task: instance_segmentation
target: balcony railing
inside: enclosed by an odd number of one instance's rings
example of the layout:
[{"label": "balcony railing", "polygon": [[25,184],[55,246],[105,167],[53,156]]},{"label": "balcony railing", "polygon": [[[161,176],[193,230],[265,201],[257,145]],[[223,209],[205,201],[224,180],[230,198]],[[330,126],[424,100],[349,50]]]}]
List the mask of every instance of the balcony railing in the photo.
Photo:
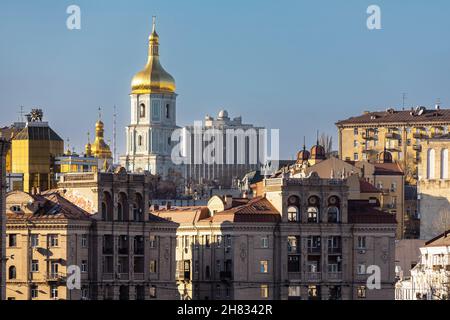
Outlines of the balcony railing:
[{"label": "balcony railing", "polygon": [[308,253],[321,253],[321,247],[308,247]]},{"label": "balcony railing", "polygon": [[331,280],[342,280],[342,272],[328,272],[328,279]]},{"label": "balcony railing", "polygon": [[64,282],[66,280],[66,276],[64,274],[60,273],[56,273],[50,272],[52,273],[48,273],[46,278],[47,282]]},{"label": "balcony railing", "polygon": [[322,277],[322,276],[321,272],[307,272],[306,275],[306,280],[309,281],[321,281]]},{"label": "balcony railing", "polygon": [[394,140],[398,140],[400,139],[400,135],[396,133],[390,132],[391,133],[386,133],[386,139]]},{"label": "balcony railing", "polygon": [[328,253],[331,254],[340,254],[342,252],[342,248],[338,247],[328,247]]},{"label": "balcony railing", "polygon": [[232,272],[230,271],[221,271],[220,274],[220,279],[223,280],[232,280]]}]

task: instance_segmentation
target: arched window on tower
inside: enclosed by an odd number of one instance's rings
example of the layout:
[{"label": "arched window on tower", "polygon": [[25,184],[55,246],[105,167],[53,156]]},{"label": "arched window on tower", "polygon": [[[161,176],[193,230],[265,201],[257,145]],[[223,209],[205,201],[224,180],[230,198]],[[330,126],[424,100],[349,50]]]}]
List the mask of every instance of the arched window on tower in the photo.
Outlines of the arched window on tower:
[{"label": "arched window on tower", "polygon": [[16,267],[14,266],[10,266],[8,271],[9,279],[16,279]]},{"label": "arched window on tower", "polygon": [[140,134],[138,137],[138,146],[142,146],[143,144],[143,138]]},{"label": "arched window on tower", "polygon": [[427,179],[435,179],[435,150],[433,149],[429,149],[427,153]]},{"label": "arched window on tower", "polygon": [[170,117],[170,105],[168,104],[166,104],[166,110],[165,108],[166,118],[169,119]]},{"label": "arched window on tower", "polygon": [[448,149],[443,149],[441,152],[441,179],[449,179],[449,169],[448,171],[449,164]]},{"label": "arched window on tower", "polygon": [[140,118],[144,118],[146,113],[146,109],[145,104],[140,104]]}]

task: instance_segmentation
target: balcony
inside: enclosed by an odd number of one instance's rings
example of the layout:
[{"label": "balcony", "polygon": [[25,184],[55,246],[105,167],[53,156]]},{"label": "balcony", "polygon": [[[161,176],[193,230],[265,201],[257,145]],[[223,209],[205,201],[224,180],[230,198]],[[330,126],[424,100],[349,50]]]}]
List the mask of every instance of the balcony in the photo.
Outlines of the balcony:
[{"label": "balcony", "polygon": [[342,252],[342,248],[338,247],[328,247],[328,253],[331,254],[341,254]]},{"label": "balcony", "polygon": [[308,247],[308,253],[319,253],[320,255],[321,251],[321,247]]},{"label": "balcony", "polygon": [[388,133],[386,133],[386,139],[394,140],[398,140],[400,139],[400,135],[396,133],[390,132]]},{"label": "balcony", "polygon": [[48,273],[46,279],[47,282],[56,282],[61,283],[66,281],[66,276],[61,273]]},{"label": "balcony", "polygon": [[221,271],[220,274],[220,280],[225,281],[232,280],[232,272],[230,271]]},{"label": "balcony", "polygon": [[342,272],[328,272],[328,280],[342,280]]},{"label": "balcony", "polygon": [[307,272],[306,275],[306,280],[309,281],[321,281],[322,277],[322,276],[321,272]]},{"label": "balcony", "polygon": [[190,281],[191,275],[190,277],[190,272],[188,271],[177,271],[176,274],[176,280],[183,281]]}]

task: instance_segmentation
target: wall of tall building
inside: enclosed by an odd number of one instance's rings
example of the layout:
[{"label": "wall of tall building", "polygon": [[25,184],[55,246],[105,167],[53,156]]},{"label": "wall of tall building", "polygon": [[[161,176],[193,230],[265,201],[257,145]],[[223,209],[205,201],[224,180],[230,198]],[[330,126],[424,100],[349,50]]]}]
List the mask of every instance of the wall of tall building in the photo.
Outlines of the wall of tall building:
[{"label": "wall of tall building", "polygon": [[10,146],[8,142],[2,138],[0,138],[0,300],[4,300],[6,291],[6,275],[5,271],[6,255],[6,234],[5,236],[6,228],[6,206],[5,200],[6,194],[6,156],[10,148]]}]

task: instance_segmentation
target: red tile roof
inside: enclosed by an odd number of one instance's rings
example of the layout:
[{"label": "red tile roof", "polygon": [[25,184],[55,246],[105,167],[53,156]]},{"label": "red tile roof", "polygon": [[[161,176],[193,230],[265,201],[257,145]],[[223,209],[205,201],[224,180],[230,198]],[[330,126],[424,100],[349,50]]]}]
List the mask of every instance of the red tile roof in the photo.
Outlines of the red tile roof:
[{"label": "red tile roof", "polygon": [[360,192],[363,193],[381,193],[381,191],[372,184],[363,179],[360,179]]},{"label": "red tile roof", "polygon": [[397,223],[394,215],[389,213],[378,210],[366,200],[348,200],[348,222],[355,224],[395,224]]},{"label": "red tile roof", "polygon": [[402,169],[398,163],[374,163],[375,168],[374,175],[404,175],[404,173]]},{"label": "red tile roof", "polygon": [[401,123],[408,122],[412,123],[435,122],[446,122],[450,121],[450,109],[443,109],[439,110],[426,110],[420,115],[415,114],[411,116],[412,110],[398,111],[396,110],[392,112],[385,111],[369,112],[359,116],[351,117],[345,120],[339,121],[335,124],[338,126],[344,125],[367,124],[377,125],[381,123]]}]

